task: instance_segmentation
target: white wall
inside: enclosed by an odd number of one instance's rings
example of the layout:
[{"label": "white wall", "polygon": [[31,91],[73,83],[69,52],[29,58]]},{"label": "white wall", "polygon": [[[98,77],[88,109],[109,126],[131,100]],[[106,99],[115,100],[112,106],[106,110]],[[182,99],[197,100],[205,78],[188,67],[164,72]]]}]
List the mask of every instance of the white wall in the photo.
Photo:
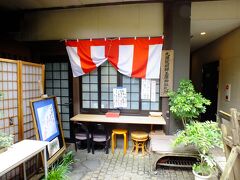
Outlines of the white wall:
[{"label": "white wall", "polygon": [[36,12],[26,13],[24,19],[21,31],[18,35],[18,40],[49,40],[72,39],[77,39],[113,37],[123,37],[146,36],[158,36],[163,34],[163,7],[162,3],[151,3],[149,4],[139,4],[123,5],[111,6],[93,7],[63,10],[53,10]]}]

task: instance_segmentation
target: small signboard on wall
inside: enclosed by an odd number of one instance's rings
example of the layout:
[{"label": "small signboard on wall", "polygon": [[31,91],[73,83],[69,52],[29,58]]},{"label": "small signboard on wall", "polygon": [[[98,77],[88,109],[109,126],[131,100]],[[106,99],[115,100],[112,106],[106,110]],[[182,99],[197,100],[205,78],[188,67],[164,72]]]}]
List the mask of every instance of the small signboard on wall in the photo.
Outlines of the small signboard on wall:
[{"label": "small signboard on wall", "polygon": [[161,68],[160,85],[160,96],[163,97],[167,97],[167,95],[168,91],[173,89],[173,74],[174,56],[174,51],[172,50],[163,50],[162,53]]},{"label": "small signboard on wall", "polygon": [[151,102],[155,102],[156,100],[156,80],[144,79],[142,79],[141,84],[141,99],[144,100],[151,100]]},{"label": "small signboard on wall", "polygon": [[52,97],[42,98],[41,98],[30,102],[30,105],[33,118],[34,128],[35,126],[36,136],[37,140],[44,141],[48,141],[49,143],[48,147],[47,156],[48,165],[52,164],[61,154],[65,151],[66,147],[64,138],[61,125],[59,111],[58,112],[57,100],[55,96]]},{"label": "small signboard on wall", "polygon": [[127,106],[127,89],[122,87],[116,87],[118,88],[113,88],[113,104],[114,108],[126,108]]}]

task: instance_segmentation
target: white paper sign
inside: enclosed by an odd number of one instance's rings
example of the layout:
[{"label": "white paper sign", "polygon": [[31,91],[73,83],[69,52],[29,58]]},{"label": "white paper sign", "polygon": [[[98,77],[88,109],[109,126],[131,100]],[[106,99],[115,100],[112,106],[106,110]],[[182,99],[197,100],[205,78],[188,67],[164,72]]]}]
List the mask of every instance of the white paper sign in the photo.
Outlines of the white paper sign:
[{"label": "white paper sign", "polygon": [[116,88],[113,88],[113,104],[114,108],[126,108],[127,106],[127,89],[125,88],[120,87]]},{"label": "white paper sign", "polygon": [[151,81],[151,101],[154,102],[156,101],[156,81],[152,80],[154,81]]},{"label": "white paper sign", "polygon": [[146,79],[142,79],[141,90],[141,99],[146,100],[150,100],[151,94],[151,90],[150,92],[151,86],[151,80]]},{"label": "white paper sign", "polygon": [[53,156],[60,148],[59,141],[58,137],[57,137],[51,141],[48,145],[48,149],[49,157]]},{"label": "white paper sign", "polygon": [[42,140],[44,141],[46,140],[55,134],[58,134],[58,128],[56,123],[55,120],[53,106],[54,105],[50,104],[48,105],[37,109],[39,117],[39,121],[42,134]]}]

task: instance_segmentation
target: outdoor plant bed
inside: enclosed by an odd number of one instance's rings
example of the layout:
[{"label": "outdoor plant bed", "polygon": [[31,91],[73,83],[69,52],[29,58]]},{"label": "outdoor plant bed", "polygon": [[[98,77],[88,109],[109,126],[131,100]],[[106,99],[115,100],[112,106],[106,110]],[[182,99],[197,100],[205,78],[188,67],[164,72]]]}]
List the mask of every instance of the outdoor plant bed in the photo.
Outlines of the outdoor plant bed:
[{"label": "outdoor plant bed", "polygon": [[222,140],[221,131],[217,123],[208,121],[204,122],[193,122],[189,124],[187,124],[185,129],[182,131],[180,131],[175,140],[173,144],[175,146],[182,144],[186,146],[191,145],[195,146],[199,154],[199,162],[195,163],[192,168],[193,170],[194,176],[196,173],[195,180],[204,179],[209,179],[214,171],[216,170],[216,164],[210,154],[210,150],[215,147],[218,146],[218,147],[222,147]]}]

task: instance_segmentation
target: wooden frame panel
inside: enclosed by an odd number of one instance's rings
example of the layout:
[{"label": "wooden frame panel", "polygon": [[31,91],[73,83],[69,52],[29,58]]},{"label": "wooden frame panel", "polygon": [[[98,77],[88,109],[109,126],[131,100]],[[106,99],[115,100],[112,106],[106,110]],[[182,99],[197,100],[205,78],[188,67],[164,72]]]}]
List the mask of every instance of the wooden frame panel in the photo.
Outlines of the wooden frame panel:
[{"label": "wooden frame panel", "polygon": [[[35,139],[34,128],[32,123],[30,107],[30,100],[35,99],[41,97],[41,94],[40,89],[38,86],[38,81],[41,81],[42,87],[44,87],[44,72],[45,66],[41,64],[39,64],[28,62],[21,61],[19,64],[19,73],[21,78],[21,82],[19,86],[21,99],[21,103],[20,107],[21,107],[20,113],[22,122],[21,121],[22,128],[21,126],[22,132],[22,138],[24,139],[26,138]],[[27,70],[28,68],[31,72],[26,72]],[[37,70],[34,73],[33,70]]]},{"label": "wooden frame panel", "polygon": [[4,112],[0,115],[0,130],[2,130],[7,133],[9,133],[15,135],[14,137],[14,141],[17,142],[21,137],[21,133],[18,128],[20,123],[19,121],[18,106],[19,97],[18,96],[19,91],[17,87],[19,79],[18,74],[18,61],[8,59],[4,59],[0,58],[0,91],[3,92],[3,96],[0,100],[0,111]]}]

